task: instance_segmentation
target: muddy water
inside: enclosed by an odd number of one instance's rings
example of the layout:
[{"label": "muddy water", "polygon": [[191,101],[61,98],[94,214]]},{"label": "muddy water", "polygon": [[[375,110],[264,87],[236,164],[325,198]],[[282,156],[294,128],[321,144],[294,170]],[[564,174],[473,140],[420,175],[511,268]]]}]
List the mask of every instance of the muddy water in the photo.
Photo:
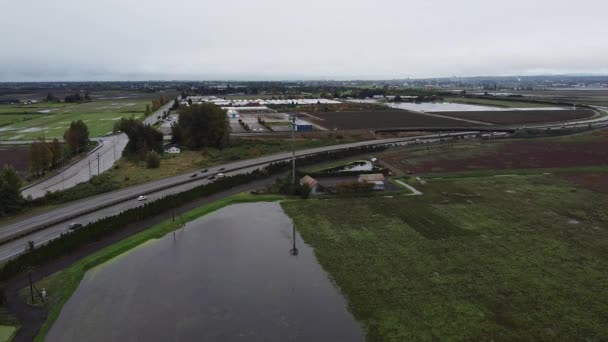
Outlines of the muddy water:
[{"label": "muddy water", "polygon": [[253,203],[230,206],[189,223],[183,231],[178,231],[174,239],[172,234],[134,250],[88,272],[78,288],[66,304],[47,337],[47,341],[315,341],[356,341],[364,339],[358,324],[347,310],[345,301],[316,261],[312,250],[296,234],[297,256],[289,255],[292,244],[292,222],[283,212],[278,203]]}]

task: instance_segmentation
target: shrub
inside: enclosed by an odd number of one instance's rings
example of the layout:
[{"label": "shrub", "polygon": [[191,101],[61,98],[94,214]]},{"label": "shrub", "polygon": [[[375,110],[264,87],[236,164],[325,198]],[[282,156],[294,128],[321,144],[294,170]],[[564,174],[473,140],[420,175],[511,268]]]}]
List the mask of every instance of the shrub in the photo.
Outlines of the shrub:
[{"label": "shrub", "polygon": [[155,151],[149,151],[147,155],[146,162],[147,168],[159,168],[160,166],[160,155]]}]

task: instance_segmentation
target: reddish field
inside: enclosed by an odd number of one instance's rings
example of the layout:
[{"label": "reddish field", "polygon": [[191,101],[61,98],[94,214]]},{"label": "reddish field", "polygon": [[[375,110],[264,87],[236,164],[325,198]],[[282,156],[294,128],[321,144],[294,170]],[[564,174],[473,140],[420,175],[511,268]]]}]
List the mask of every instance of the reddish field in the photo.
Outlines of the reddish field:
[{"label": "reddish field", "polygon": [[578,109],[576,110],[550,110],[508,111],[495,111],[479,112],[475,111],[459,112],[445,112],[437,113],[442,115],[497,124],[512,124],[535,123],[552,122],[565,121],[592,117],[596,112],[586,109]]},{"label": "reddish field", "polygon": [[502,111],[491,111],[479,112],[475,111],[457,112],[442,112],[437,114],[453,117],[479,121],[496,124],[512,124],[535,123],[552,122],[565,121],[592,117],[596,112],[586,109],[578,109],[576,110],[556,110]]},{"label": "reddish field", "polygon": [[374,129],[387,128],[410,127],[467,127],[476,126],[475,124],[463,121],[440,118],[411,112],[403,110],[385,110],[381,111],[359,111],[337,112],[320,112],[314,113],[314,118],[302,116],[302,119],[311,120],[315,123],[330,130],[337,129]]},{"label": "reddish field", "polygon": [[23,176],[29,173],[30,167],[30,163],[29,146],[10,146],[0,146],[0,166],[3,167],[6,165],[12,165],[15,170],[19,172]]},{"label": "reddish field", "polygon": [[454,158],[446,153],[445,157],[440,156],[430,159],[427,155],[424,159],[408,158],[407,148],[400,154],[389,154],[387,162],[403,171],[407,170],[417,173],[460,172],[464,171],[487,170],[518,169],[575,167],[588,166],[608,166],[608,140],[598,140],[567,142],[558,142],[532,140],[505,143],[494,146],[487,150],[475,150],[468,155],[460,158]]},{"label": "reddish field", "polygon": [[584,173],[582,174],[566,174],[559,176],[562,178],[584,188],[594,191],[604,193],[608,193],[608,173]]}]

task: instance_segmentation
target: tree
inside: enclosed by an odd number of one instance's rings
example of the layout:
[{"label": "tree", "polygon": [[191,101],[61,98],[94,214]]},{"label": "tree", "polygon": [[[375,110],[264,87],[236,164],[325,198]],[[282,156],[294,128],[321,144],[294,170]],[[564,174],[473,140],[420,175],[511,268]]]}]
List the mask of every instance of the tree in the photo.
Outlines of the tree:
[{"label": "tree", "polygon": [[142,160],[147,157],[148,152],[153,150],[161,154],[162,148],[163,134],[151,126],[143,124],[143,123],[133,118],[123,118],[115,124],[114,130],[117,131],[119,130],[123,132],[128,136],[129,140],[125,148],[125,155],[130,156],[137,156]]},{"label": "tree", "polygon": [[51,152],[51,167],[55,168],[56,167],[57,167],[63,158],[63,147],[57,138],[56,138],[50,143],[49,148]]},{"label": "tree", "polygon": [[81,152],[84,147],[89,143],[89,133],[88,128],[84,122],[80,120],[76,121],[76,122],[72,121],[69,128],[65,131],[64,136],[64,140],[67,142],[71,149],[72,153],[77,154]]},{"label": "tree", "polygon": [[30,147],[30,152],[31,168],[32,172],[36,175],[40,175],[44,174],[51,164],[52,158],[52,153],[49,147],[43,139],[38,140],[40,141],[35,141]]},{"label": "tree", "polygon": [[71,95],[69,95],[64,98],[64,102],[69,103],[81,102],[83,100],[78,92]]},{"label": "tree", "polygon": [[0,192],[3,196],[0,196],[0,216],[20,210],[24,201],[20,189],[22,184],[20,179],[15,170],[9,166],[4,166],[0,173]]},{"label": "tree", "polygon": [[160,156],[156,151],[151,151],[149,152],[148,152],[146,161],[147,167],[148,168],[156,168],[160,167],[160,161],[161,163]]},{"label": "tree", "polygon": [[180,106],[179,103],[178,99],[176,98],[174,101],[173,106],[172,104],[171,110],[178,110]]},{"label": "tree", "polygon": [[146,116],[150,115],[151,111],[150,105],[148,104],[147,103],[146,108],[144,114]]},{"label": "tree", "polygon": [[191,149],[196,150],[206,147],[211,147],[222,148],[228,144],[229,136],[229,122],[226,112],[215,104],[207,103],[195,105],[181,109],[178,122],[171,127],[174,135],[174,142],[184,145]]},{"label": "tree", "polygon": [[46,97],[46,99],[45,97],[46,102],[58,102],[60,101],[59,98],[55,97],[52,93],[49,92]]}]

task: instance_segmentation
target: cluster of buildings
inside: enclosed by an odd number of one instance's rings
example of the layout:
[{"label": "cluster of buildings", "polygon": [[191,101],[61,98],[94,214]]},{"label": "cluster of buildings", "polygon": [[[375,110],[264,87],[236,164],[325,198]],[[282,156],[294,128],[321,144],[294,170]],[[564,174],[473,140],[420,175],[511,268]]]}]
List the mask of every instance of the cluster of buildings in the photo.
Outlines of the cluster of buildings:
[{"label": "cluster of buildings", "polygon": [[[372,190],[377,191],[385,191],[385,178],[384,174],[380,173],[375,174],[363,174],[358,176],[357,181],[359,183],[373,184]],[[322,185],[318,180],[308,175],[307,175],[300,179],[299,184],[302,185],[307,185],[311,190],[310,194],[315,195],[321,193],[321,189]]]}]

